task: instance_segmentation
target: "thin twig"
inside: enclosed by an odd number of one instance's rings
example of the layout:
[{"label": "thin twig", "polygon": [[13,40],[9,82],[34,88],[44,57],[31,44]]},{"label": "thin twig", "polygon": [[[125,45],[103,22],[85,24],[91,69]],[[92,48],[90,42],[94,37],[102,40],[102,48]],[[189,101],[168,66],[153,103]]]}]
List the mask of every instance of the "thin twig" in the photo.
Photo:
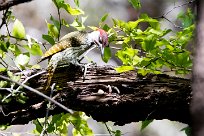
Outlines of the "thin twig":
[{"label": "thin twig", "polygon": [[61,17],[60,10],[57,4],[56,3],[57,7],[57,11],[59,20],[60,25],[59,23],[59,29],[58,40],[59,42],[61,28],[62,24],[61,21]]},{"label": "thin twig", "polygon": [[[43,127],[43,130],[40,135],[41,136],[45,135],[43,134],[46,133],[47,126],[47,122],[49,114],[50,106],[51,106],[51,102],[49,102],[48,105],[46,112],[45,119]],[[54,93],[54,88],[56,84],[54,83],[51,87],[50,99],[51,97],[52,99],[53,91]]]},{"label": "thin twig", "polygon": [[111,131],[107,125],[106,122],[104,122],[105,126],[108,131],[110,135],[111,136],[112,136],[112,132]]},{"label": "thin twig", "polygon": [[[192,0],[190,1],[177,6],[175,6],[171,9],[162,15],[163,16],[165,16],[172,12],[174,9],[179,8],[192,3],[196,1],[194,0]],[[174,3],[174,5],[175,5],[175,4]]]},{"label": "thin twig", "polygon": [[0,27],[0,30],[2,28],[5,23],[6,25],[7,14],[8,10],[7,8],[4,12],[3,10],[3,14],[2,17],[3,15],[2,20]]},{"label": "thin twig", "polygon": [[0,88],[0,90],[5,90],[11,93],[12,91],[12,89],[10,88]]},{"label": "thin twig", "polygon": [[176,28],[183,29],[183,27],[178,25],[177,25],[164,16],[161,17],[166,20],[172,24],[174,24],[172,25]]},{"label": "thin twig", "polygon": [[69,109],[63,105],[51,98],[35,89],[23,84],[13,80],[7,77],[0,75],[0,79],[1,78],[5,80],[8,80],[9,81],[17,84],[34,93],[42,97],[43,97],[49,101],[50,101],[58,106],[71,114],[73,114],[73,111],[70,109]]},{"label": "thin twig", "polygon": [[[23,84],[24,84],[29,80],[33,78],[46,72],[47,71],[42,71],[40,72],[39,72],[33,75],[26,78],[22,83]],[[20,86],[14,91],[17,92],[18,92],[21,86]]]},{"label": "thin twig", "polygon": [[0,57],[0,58],[2,62],[0,62],[1,63],[3,67],[8,68],[8,64],[4,61],[2,57]]},{"label": "thin twig", "polygon": [[174,2],[174,7],[165,13],[158,17],[153,17],[156,19],[162,18],[166,20],[172,24],[173,24],[175,28],[178,28],[183,29],[183,27],[177,25],[167,18],[166,16],[174,10],[174,9],[179,8],[186,5],[190,4],[196,1],[197,0],[192,0],[190,1],[177,6],[176,7]]},{"label": "thin twig", "polygon": [[[13,57],[12,57],[8,54],[6,55],[12,60],[16,67],[16,68],[22,72],[22,69],[18,66],[17,65]],[[25,76],[26,76],[26,75],[25,74]]]}]

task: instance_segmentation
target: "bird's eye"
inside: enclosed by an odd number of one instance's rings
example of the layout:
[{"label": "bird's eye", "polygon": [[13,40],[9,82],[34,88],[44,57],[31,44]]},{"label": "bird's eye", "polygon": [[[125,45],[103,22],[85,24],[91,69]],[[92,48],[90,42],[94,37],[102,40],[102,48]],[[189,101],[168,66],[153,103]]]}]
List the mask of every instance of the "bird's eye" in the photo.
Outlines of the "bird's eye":
[{"label": "bird's eye", "polygon": [[102,37],[99,37],[99,43],[102,44]]}]

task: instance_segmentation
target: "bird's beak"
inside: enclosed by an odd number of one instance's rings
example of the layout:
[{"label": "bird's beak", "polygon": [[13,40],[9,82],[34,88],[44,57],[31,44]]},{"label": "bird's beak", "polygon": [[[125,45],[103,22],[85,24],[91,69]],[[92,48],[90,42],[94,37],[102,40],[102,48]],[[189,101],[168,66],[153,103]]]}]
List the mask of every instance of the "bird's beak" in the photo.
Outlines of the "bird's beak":
[{"label": "bird's beak", "polygon": [[102,44],[100,44],[99,47],[99,49],[101,53],[101,57],[105,56],[104,55],[104,48]]},{"label": "bird's beak", "polygon": [[104,49],[103,45],[95,41],[95,43],[98,47],[98,49],[99,49],[101,53],[101,57],[105,56],[104,55]]}]

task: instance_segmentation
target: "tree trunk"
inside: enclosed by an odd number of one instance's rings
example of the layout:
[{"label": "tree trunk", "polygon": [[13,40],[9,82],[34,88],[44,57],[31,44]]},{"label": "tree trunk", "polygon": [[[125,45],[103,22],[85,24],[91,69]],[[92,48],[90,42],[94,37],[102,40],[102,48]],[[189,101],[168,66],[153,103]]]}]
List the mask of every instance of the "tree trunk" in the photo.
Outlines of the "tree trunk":
[{"label": "tree trunk", "polygon": [[193,90],[193,95],[191,111],[193,119],[193,135],[196,136],[203,136],[204,134],[204,30],[204,1],[202,0],[198,0],[197,3],[197,9],[198,13],[197,14],[198,18],[196,33],[197,39],[196,44],[197,42],[196,49],[196,54],[194,59],[193,76],[193,86],[192,84]]},{"label": "tree trunk", "polygon": [[[112,121],[119,125],[149,119],[168,119],[173,121],[177,121],[189,124],[191,124],[190,119],[189,105],[191,98],[191,88],[189,79],[168,76],[163,74],[159,75],[150,74],[146,76],[137,76],[136,71],[132,71],[124,73],[117,73],[111,66],[97,67],[93,66],[88,68],[87,74],[83,82],[83,72],[78,68],[73,65],[73,66],[56,69],[52,82],[56,84],[57,91],[54,92],[54,99],[71,109],[79,111],[83,111],[88,115],[92,116],[92,118],[98,121]],[[3,106],[3,111],[8,116],[0,115],[1,124],[9,123],[10,124],[25,124],[31,120],[45,116],[47,106],[46,108],[47,101],[41,97],[30,92],[26,91],[28,98],[25,104],[17,104],[15,100]],[[45,73],[29,80],[28,85],[50,96],[50,91],[44,91],[43,88],[46,85],[47,73]],[[55,105],[49,114],[57,114],[64,111]],[[27,73],[34,74],[39,71],[34,70]],[[26,78],[22,77],[21,82]]]}]

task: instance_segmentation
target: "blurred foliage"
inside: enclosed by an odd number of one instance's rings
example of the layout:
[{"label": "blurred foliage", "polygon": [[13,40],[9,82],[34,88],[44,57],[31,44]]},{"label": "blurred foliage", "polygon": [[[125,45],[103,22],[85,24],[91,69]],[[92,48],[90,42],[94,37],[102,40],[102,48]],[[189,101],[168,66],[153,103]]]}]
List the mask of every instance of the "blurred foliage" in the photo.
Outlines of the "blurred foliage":
[{"label": "blurred foliage", "polygon": [[36,134],[40,134],[43,132],[41,131],[46,131],[46,133],[51,134],[53,134],[65,136],[68,134],[68,128],[70,125],[74,125],[74,127],[72,131],[72,135],[75,136],[85,136],[83,135],[93,136],[93,132],[92,131],[88,126],[87,121],[88,117],[82,112],[76,112],[72,115],[68,113],[64,114],[65,113],[58,114],[48,118],[46,122],[46,124],[43,129],[43,127],[42,124],[45,123],[45,118],[34,120],[33,122],[36,126],[36,128],[32,131]]},{"label": "blurred foliage", "polygon": [[183,131],[184,131],[187,136],[192,136],[192,128],[191,130],[190,126],[188,126],[180,130]]},{"label": "blurred foliage", "polygon": [[153,122],[153,118],[152,120],[146,120],[142,121],[141,131],[145,129],[149,124]]},{"label": "blurred foliage", "polygon": [[[178,13],[177,20],[181,23],[182,29],[174,30],[171,28],[162,29],[160,25],[159,19],[155,19],[145,14],[141,14],[139,18],[135,21],[130,21],[126,22],[112,17],[112,26],[106,23],[107,18],[109,18],[109,14],[107,13],[101,17],[98,26],[85,26],[84,24],[88,17],[83,10],[79,8],[80,2],[79,0],[74,0],[75,6],[77,7],[73,7],[68,3],[63,0],[52,0],[58,12],[58,19],[50,15],[50,20],[46,20],[47,28],[47,34],[42,34],[42,38],[49,44],[54,45],[59,39],[61,32],[61,27],[64,26],[67,28],[72,27],[79,31],[89,29],[95,30],[101,28],[108,32],[109,38],[109,44],[115,44],[122,48],[114,55],[122,61],[122,65],[114,69],[119,72],[124,72],[132,70],[136,70],[139,74],[144,75],[151,73],[160,74],[168,70],[169,71],[175,72],[175,74],[187,74],[191,72],[192,64],[192,56],[190,51],[186,48],[193,37],[195,27],[194,22],[195,17],[190,9],[188,9],[184,12]],[[22,22],[14,17],[11,10],[4,11],[5,20],[3,25],[7,28],[7,34],[0,33],[0,72],[5,73],[12,79],[19,82],[20,76],[16,76],[8,69],[16,69],[21,71],[26,69],[39,68],[39,64],[30,64],[31,56],[41,56],[43,53],[41,47],[42,43],[26,34],[26,31]],[[76,112],[72,115],[63,113],[50,117],[47,119],[40,119],[33,121],[36,126],[34,133],[41,134],[43,130],[47,133],[52,134],[67,135],[68,131],[68,126],[73,125],[72,133],[74,136],[87,135],[94,135],[92,131],[88,126],[87,121],[87,117],[81,112]],[[0,87],[8,89],[12,91],[7,94],[0,94],[0,98],[1,102],[6,103],[10,102],[14,97],[18,103],[25,103],[28,98],[26,96],[21,88],[14,87],[15,84],[0,80]],[[62,9],[68,14],[74,17],[73,22],[68,24],[65,19],[61,17],[60,12]],[[107,63],[112,56],[110,47],[106,47],[104,52],[103,61]],[[140,0],[128,0],[136,10],[137,9],[141,8]],[[141,130],[147,127],[153,120],[144,120],[142,124]],[[120,130],[112,131],[109,132],[117,136],[122,135]],[[7,26],[13,21],[12,32]],[[9,59],[12,61],[14,65],[9,64],[5,61]],[[186,134],[189,134],[189,128],[184,128]],[[142,27],[143,23],[147,26],[146,28]]]}]

